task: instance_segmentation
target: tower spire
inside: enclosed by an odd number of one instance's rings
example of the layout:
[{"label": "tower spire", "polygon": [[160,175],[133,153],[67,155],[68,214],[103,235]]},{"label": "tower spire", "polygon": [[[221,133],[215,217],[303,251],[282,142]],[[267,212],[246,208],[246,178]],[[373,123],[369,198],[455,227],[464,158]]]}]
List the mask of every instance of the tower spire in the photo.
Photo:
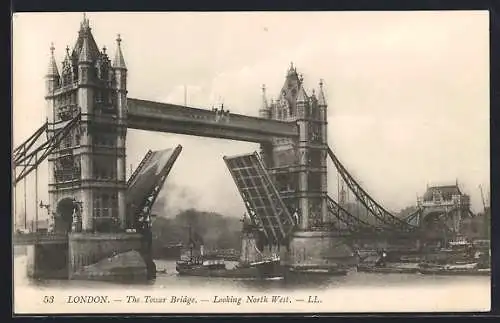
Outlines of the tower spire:
[{"label": "tower spire", "polygon": [[299,89],[297,97],[297,103],[304,103],[308,101],[308,97],[303,86],[300,86]]},{"label": "tower spire", "polygon": [[50,50],[50,57],[48,69],[47,74],[47,76],[55,77],[59,77],[59,74],[57,66],[54,55],[54,52],[55,48],[53,43],[51,43]]},{"label": "tower spire", "polygon": [[268,104],[266,94],[266,88],[264,83],[262,86],[262,101],[261,106],[259,110],[259,114],[261,118],[270,118],[270,112],[271,114],[270,107]]},{"label": "tower spire", "polygon": [[88,20],[87,16],[85,12],[83,14],[83,18],[81,24],[81,28],[84,29],[88,29],[89,27],[89,18]]},{"label": "tower spire", "polygon": [[296,74],[296,67],[295,67],[293,62],[290,62],[290,67],[287,74],[289,76]]},{"label": "tower spire", "polygon": [[70,64],[71,62],[70,49],[68,45],[67,45],[65,49],[66,53],[65,58],[63,62],[63,64]]},{"label": "tower spire", "polygon": [[326,100],[323,89],[323,79],[321,79],[319,83],[319,90],[317,100],[318,98],[318,105],[321,106],[327,106]]},{"label": "tower spire", "polygon": [[126,69],[126,66],[121,48],[121,42],[122,40],[120,34],[118,34],[117,37],[116,41],[117,43],[117,50],[115,55],[115,59],[113,63],[113,67],[115,68]]},{"label": "tower spire", "polygon": [[268,107],[266,95],[266,87],[264,83],[262,86],[262,107],[260,108],[265,109],[269,108]]},{"label": "tower spire", "polygon": [[80,52],[79,59],[79,63],[83,63],[83,62],[87,63],[91,63],[92,61],[91,51],[88,40],[88,37],[84,37],[83,40],[82,48]]}]

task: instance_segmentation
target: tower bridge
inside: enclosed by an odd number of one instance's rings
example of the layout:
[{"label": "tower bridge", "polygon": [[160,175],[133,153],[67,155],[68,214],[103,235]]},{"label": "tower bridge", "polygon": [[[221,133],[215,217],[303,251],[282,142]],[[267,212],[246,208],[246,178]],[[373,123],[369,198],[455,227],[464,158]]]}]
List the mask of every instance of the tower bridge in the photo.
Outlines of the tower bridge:
[{"label": "tower bridge", "polygon": [[[127,97],[127,69],[119,35],[116,41],[116,53],[112,62],[105,49],[98,49],[88,19],[83,17],[74,49],[67,48],[60,73],[52,47],[46,79],[47,122],[13,152],[14,185],[18,184],[47,159],[49,172],[49,231],[45,234],[16,235],[15,241],[34,244],[33,259],[34,276],[57,270],[65,272],[70,279],[80,277],[82,270],[114,254],[138,249],[146,261],[147,272],[155,271],[150,254],[151,244],[151,209],[182,148],[149,151],[129,179],[125,178],[127,128],[254,142],[260,143],[260,151],[239,156],[225,156],[224,160],[245,204],[252,224],[264,233],[264,240],[273,252],[285,253],[286,265],[292,267],[311,266],[328,267],[352,255],[345,237],[415,236],[426,213],[432,208],[426,198],[416,213],[404,220],[394,216],[373,199],[349,173],[328,145],[327,102],[321,80],[317,91],[309,94],[305,90],[304,79],[291,64],[277,100],[268,102],[265,86],[262,90],[262,100],[258,118],[237,114],[223,108],[201,109]],[[339,176],[365,210],[370,220],[362,219],[329,196],[327,188],[328,158],[332,161]],[[460,194],[452,199],[465,210],[469,207]],[[52,268],[50,263],[55,263],[69,268]]]}]

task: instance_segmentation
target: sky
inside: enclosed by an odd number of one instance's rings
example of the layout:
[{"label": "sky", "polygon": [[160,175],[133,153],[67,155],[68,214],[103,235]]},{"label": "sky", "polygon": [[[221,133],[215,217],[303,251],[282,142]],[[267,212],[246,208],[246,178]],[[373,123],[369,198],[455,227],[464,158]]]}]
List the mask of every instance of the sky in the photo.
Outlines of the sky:
[{"label": "sky", "polygon": [[[234,113],[257,116],[261,101],[261,86],[265,83],[269,99],[278,95],[291,61],[303,75],[308,94],[323,78],[328,107],[328,138],[330,146],[347,169],[380,204],[394,211],[416,203],[416,198],[424,193],[427,185],[453,184],[457,180],[462,190],[471,196],[473,212],[481,211],[482,205],[479,184],[489,192],[489,43],[487,11],[413,12],[356,12],[182,13],[87,13],[93,33],[99,47],[106,46],[110,57],[114,57],[117,33],[121,35],[123,53],[128,69],[128,97],[178,104],[183,104],[185,86],[188,105],[207,109],[222,102]],[[127,164],[134,169],[148,150],[172,148],[181,143],[183,149],[160,195],[161,207],[168,217],[181,210],[191,207],[240,217],[246,210],[222,157],[259,150],[258,144],[164,133],[129,130],[127,137]],[[50,55],[50,43],[54,42],[56,59],[60,70],[66,46],[73,47],[83,13],[20,13],[13,16],[13,136],[15,147],[30,136],[45,121],[44,80]],[[47,164],[43,163],[38,172],[38,200],[47,201]],[[34,174],[27,179],[28,213],[36,206]],[[329,163],[329,194],[337,196],[337,177],[334,165]],[[23,209],[23,186],[16,188],[17,210]]]}]

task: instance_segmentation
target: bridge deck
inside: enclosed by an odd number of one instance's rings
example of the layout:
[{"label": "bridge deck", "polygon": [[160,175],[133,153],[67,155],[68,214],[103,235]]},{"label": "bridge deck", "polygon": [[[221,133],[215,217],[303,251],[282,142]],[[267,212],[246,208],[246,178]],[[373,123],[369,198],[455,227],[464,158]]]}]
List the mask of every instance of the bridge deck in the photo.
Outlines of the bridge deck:
[{"label": "bridge deck", "polygon": [[252,117],[231,113],[222,113],[209,110],[144,100],[129,98],[127,99],[128,113],[128,127],[134,129],[155,131],[229,139],[253,142],[270,142],[273,137],[298,137],[298,128],[295,123]]},{"label": "bridge deck", "polygon": [[168,175],[183,148],[179,145],[174,149],[167,149],[156,151],[149,151],[143,160],[129,180],[127,192],[127,206],[132,214],[136,214],[144,209],[144,207],[151,207],[155,200],[164,180]]},{"label": "bridge deck", "polygon": [[281,243],[291,231],[294,225],[293,219],[285,206],[259,158],[257,153],[239,156],[229,157],[224,157],[225,162],[247,207],[252,222],[262,227],[269,241],[273,243]]}]

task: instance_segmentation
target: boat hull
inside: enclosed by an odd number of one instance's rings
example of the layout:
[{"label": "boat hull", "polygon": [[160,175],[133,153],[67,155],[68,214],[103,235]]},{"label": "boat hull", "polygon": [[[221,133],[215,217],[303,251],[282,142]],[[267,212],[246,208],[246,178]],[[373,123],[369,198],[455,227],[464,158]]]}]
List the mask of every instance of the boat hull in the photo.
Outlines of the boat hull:
[{"label": "boat hull", "polygon": [[283,276],[283,271],[279,263],[269,263],[256,266],[250,266],[240,265],[232,269],[220,268],[208,268],[204,266],[195,266],[189,267],[177,266],[176,270],[180,275],[189,276],[218,277],[223,278],[248,278],[261,279],[281,277]]},{"label": "boat hull", "polygon": [[358,266],[357,269],[358,272],[377,273],[381,273],[390,274],[394,273],[407,274],[417,273],[419,272],[419,268],[409,268],[387,267],[365,266]]},{"label": "boat hull", "polygon": [[491,274],[491,270],[489,269],[472,269],[468,270],[458,269],[440,269],[422,268],[418,270],[421,274],[430,275],[448,275],[471,276],[490,276]]},{"label": "boat hull", "polygon": [[349,270],[345,268],[288,268],[288,270],[285,270],[284,275],[285,279],[306,278],[319,278],[337,276],[344,276],[348,274]]}]

